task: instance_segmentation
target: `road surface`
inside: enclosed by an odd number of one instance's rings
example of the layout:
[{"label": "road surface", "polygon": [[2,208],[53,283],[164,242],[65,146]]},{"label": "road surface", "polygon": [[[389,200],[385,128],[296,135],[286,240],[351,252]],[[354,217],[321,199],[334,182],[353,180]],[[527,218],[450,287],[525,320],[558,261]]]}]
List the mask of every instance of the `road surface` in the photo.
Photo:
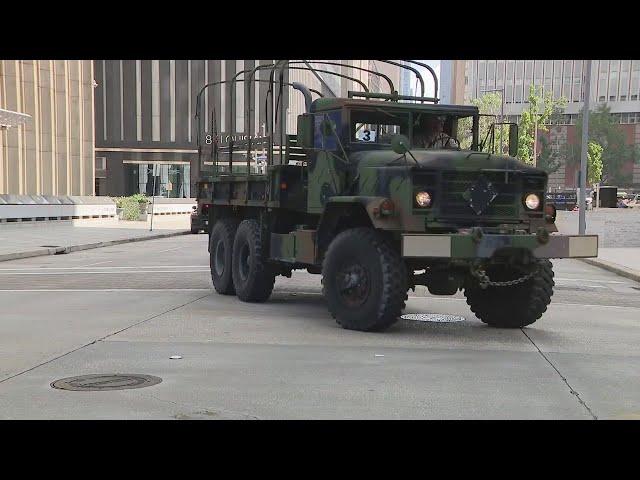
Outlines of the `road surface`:
[{"label": "road surface", "polygon": [[[421,287],[410,295],[405,313],[435,313],[463,317],[464,321],[447,323],[401,320],[383,334],[343,330],[331,318],[321,295],[320,277],[297,270],[290,279],[278,277],[272,298],[265,304],[250,304],[212,292],[205,235],[193,235],[121,245],[74,253],[0,263],[0,419],[363,419],[623,419],[640,417],[640,284],[574,260],[555,261],[556,288],[552,303],[543,318],[526,329],[503,330],[487,327],[471,313],[462,296],[432,297]],[[143,374],[161,377],[162,383],[145,388],[108,391],[68,391],[51,388],[50,383],[66,377],[109,373]]]}]

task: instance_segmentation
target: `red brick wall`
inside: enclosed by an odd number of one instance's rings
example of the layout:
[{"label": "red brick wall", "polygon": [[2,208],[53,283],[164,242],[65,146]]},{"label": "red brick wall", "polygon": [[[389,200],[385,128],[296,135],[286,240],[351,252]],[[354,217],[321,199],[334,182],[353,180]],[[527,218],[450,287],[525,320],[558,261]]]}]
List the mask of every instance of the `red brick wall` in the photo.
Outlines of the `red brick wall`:
[{"label": "red brick wall", "polygon": [[[574,188],[578,186],[575,184],[576,172],[579,168],[579,165],[572,166],[568,165],[565,165],[565,186],[568,188]],[[626,144],[630,145],[634,145],[635,125],[631,124],[622,124],[618,126],[624,131],[625,135]],[[575,125],[569,125],[567,128],[567,143],[570,145],[576,145],[581,132],[578,132]],[[622,167],[623,172],[629,175],[630,180],[632,175],[634,166],[633,162],[630,161],[625,163]]]}]

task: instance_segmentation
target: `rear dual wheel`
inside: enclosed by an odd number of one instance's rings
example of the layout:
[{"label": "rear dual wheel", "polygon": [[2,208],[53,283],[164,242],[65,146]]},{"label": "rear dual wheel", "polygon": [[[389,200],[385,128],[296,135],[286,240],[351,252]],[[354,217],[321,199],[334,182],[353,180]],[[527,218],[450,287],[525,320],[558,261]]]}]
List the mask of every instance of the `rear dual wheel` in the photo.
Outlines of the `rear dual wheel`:
[{"label": "rear dual wheel", "polygon": [[231,268],[234,288],[239,299],[246,302],[264,302],[270,297],[275,283],[275,273],[268,261],[260,225],[256,220],[243,220],[238,227],[233,244],[233,251]]},{"label": "rear dual wheel", "polygon": [[238,225],[238,221],[233,218],[224,218],[216,222],[211,232],[210,239],[210,266],[212,282],[216,291],[221,294],[226,295],[232,295],[236,294],[232,278],[232,255],[234,239]]},{"label": "rear dual wheel", "polygon": [[210,236],[210,266],[212,282],[216,291],[221,294],[228,295],[237,295],[239,299],[248,302],[262,302],[268,299],[273,289],[275,281],[275,275],[267,260],[264,250],[264,244],[259,223],[254,220],[245,220],[241,222],[233,218],[227,218],[216,221]]}]

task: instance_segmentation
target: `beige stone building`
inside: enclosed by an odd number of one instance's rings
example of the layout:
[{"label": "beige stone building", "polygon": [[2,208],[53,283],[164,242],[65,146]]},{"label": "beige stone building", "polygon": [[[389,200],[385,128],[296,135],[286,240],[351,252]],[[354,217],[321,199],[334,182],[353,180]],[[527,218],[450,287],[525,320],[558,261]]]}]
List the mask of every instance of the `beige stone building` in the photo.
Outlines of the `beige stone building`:
[{"label": "beige stone building", "polygon": [[93,64],[92,60],[0,60],[0,109],[31,115],[30,121],[20,126],[0,128],[0,194],[43,195],[94,195],[94,85]]}]

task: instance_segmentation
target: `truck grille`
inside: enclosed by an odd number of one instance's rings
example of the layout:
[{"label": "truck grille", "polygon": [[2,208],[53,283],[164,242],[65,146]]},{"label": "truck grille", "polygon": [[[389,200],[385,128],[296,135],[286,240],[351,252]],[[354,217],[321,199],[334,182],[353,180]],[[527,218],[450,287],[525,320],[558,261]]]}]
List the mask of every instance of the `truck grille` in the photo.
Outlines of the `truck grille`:
[{"label": "truck grille", "polygon": [[[439,202],[441,215],[445,217],[456,218],[479,217],[498,219],[517,219],[519,215],[521,190],[521,180],[515,172],[509,172],[508,179],[504,172],[470,172],[454,171],[442,173],[442,189]],[[469,201],[464,198],[465,193],[482,175],[491,183],[498,194],[485,210],[479,215],[471,208]]]}]

